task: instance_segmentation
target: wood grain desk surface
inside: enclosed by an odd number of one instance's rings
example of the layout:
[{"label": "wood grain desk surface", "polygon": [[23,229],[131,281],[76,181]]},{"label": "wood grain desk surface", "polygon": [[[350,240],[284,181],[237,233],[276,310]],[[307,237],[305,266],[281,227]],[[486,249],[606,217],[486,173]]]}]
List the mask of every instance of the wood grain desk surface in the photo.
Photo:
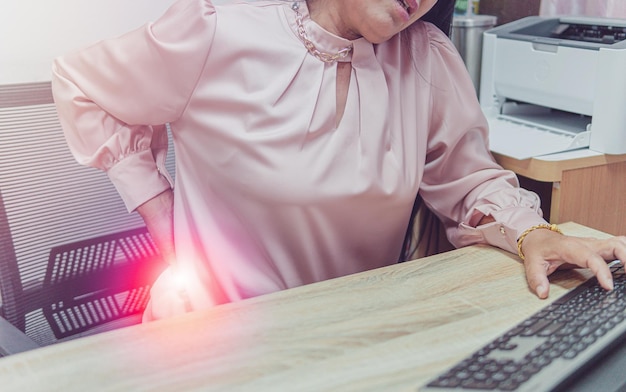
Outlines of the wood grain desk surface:
[{"label": "wood grain desk surface", "polygon": [[[284,291],[166,320],[135,326],[51,346],[0,359],[0,391],[211,391],[414,391],[428,380],[589,277],[588,271],[559,271],[552,279],[550,299],[543,301],[536,298],[527,287],[522,266],[513,255],[487,246],[473,246],[426,258]],[[605,236],[599,232],[568,222],[561,226],[567,234],[582,236]]]},{"label": "wood grain desk surface", "polygon": [[496,161],[505,169],[511,170],[517,174],[539,181],[548,182],[556,182],[561,181],[563,172],[565,171],[624,162],[626,161],[626,154],[618,155],[598,154],[578,154],[578,150],[566,153],[558,154],[561,159],[552,158],[549,156],[525,159],[521,160],[497,153],[492,153]]}]

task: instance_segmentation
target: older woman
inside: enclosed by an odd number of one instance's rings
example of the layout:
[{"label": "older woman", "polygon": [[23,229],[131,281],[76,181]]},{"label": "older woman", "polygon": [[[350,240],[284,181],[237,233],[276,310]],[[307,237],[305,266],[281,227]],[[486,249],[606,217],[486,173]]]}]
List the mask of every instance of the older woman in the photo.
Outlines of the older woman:
[{"label": "older woman", "polygon": [[[607,290],[613,284],[605,260],[626,259],[626,237],[603,241],[565,237],[542,219],[537,195],[519,188],[515,175],[494,163],[487,145],[487,127],[462,60],[445,34],[431,24],[420,21],[437,0],[314,0],[290,2],[272,0],[214,6],[210,0],[179,0],[155,23],[57,60],[54,65],[53,92],[68,143],[79,162],[106,170],[130,211],[138,210],[166,257],[187,280],[182,291],[175,289],[172,268],[156,281],[145,320],[158,318],[395,263],[399,258],[416,195],[441,219],[454,246],[485,243],[524,255],[529,286],[542,298],[548,296],[548,275],[564,263],[591,268]],[[163,167],[167,143],[164,124],[170,124],[176,155],[175,184]]]}]

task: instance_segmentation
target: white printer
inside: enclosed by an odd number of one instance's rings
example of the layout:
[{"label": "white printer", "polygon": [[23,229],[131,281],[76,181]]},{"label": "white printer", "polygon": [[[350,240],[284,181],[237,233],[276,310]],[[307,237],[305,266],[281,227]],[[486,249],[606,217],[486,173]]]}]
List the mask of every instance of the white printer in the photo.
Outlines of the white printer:
[{"label": "white printer", "polygon": [[480,104],[490,124],[490,145],[492,151],[521,159],[582,148],[586,148],[608,154],[626,154],[626,20],[579,17],[527,17],[486,31],[483,36],[482,68],[480,90]]}]

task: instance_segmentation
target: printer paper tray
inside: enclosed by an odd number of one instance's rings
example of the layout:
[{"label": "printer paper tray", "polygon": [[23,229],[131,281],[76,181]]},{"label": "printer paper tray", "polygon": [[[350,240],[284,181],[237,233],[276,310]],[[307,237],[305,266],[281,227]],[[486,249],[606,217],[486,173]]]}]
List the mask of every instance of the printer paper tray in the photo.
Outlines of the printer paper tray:
[{"label": "printer paper tray", "polygon": [[557,130],[522,122],[508,120],[503,116],[488,118],[490,130],[489,137],[490,149],[494,152],[521,160],[543,155],[545,155],[577,149],[589,147],[590,131],[575,133]]}]

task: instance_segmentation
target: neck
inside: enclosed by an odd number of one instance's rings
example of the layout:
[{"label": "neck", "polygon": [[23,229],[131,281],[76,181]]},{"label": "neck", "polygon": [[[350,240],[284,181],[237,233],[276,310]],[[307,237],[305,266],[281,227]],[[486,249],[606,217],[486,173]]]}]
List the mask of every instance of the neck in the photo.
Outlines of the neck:
[{"label": "neck", "polygon": [[307,7],[309,11],[310,18],[319,25],[331,33],[348,40],[354,40],[361,37],[360,36],[344,26],[345,24],[340,16],[343,12],[343,10],[339,9],[340,1],[316,0],[306,0]]}]

